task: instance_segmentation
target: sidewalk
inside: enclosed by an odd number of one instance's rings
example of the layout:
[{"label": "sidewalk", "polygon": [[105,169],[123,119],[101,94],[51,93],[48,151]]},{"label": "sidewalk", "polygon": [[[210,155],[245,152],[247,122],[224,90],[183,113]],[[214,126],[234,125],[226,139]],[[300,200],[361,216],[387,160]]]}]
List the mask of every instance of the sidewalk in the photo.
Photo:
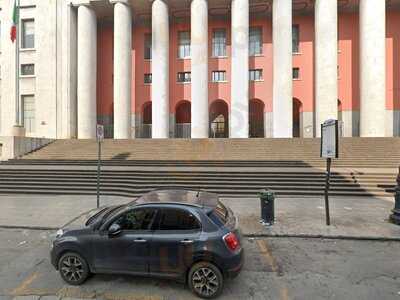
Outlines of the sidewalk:
[{"label": "sidewalk", "polygon": [[275,204],[275,224],[272,226],[264,226],[260,224],[260,199],[224,199],[223,202],[230,206],[234,212],[238,215],[240,225],[244,235],[248,236],[295,237],[315,237],[332,238],[353,239],[396,240],[400,241],[400,226],[395,225],[388,222],[388,218],[394,206],[394,198],[356,197],[330,197],[330,207],[331,225],[326,227],[324,199],[320,198],[277,198]]},{"label": "sidewalk", "polygon": [[[232,209],[238,217],[243,234],[247,236],[300,237],[314,237],[355,239],[400,240],[400,226],[389,224],[387,220],[394,205],[394,198],[352,197],[341,198],[337,197],[330,197],[331,215],[331,226],[325,226],[325,211],[323,197],[319,198],[277,198],[275,206],[276,223],[272,226],[266,227],[259,223],[260,215],[260,203],[258,198],[223,198],[222,201]],[[57,229],[79,214],[96,207],[96,196],[90,196],[4,195],[0,195],[0,227],[9,227],[41,229]],[[106,205],[126,203],[132,199],[121,197],[101,196],[101,205]]]}]

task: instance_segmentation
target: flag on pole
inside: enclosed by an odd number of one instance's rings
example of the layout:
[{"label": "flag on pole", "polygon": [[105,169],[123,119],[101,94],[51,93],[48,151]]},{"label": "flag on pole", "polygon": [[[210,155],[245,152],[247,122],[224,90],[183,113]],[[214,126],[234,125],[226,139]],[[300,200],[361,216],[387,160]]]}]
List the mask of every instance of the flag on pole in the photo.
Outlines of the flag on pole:
[{"label": "flag on pole", "polygon": [[17,32],[18,14],[18,10],[16,0],[14,0],[13,14],[12,17],[12,25],[10,31],[10,37],[12,42],[14,43],[17,37]]}]

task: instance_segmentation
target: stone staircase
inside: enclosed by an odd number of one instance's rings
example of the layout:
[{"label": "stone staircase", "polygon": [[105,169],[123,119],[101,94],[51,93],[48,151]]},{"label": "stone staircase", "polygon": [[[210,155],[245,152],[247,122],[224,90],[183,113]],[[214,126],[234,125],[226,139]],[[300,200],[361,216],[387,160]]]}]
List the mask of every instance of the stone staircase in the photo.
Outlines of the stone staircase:
[{"label": "stone staircase", "polygon": [[[138,196],[154,188],[179,186],[187,188],[202,189],[218,193],[222,196],[256,196],[260,189],[268,187],[281,196],[318,196],[323,195],[325,179],[325,160],[319,158],[320,139],[268,139],[162,140],[105,140],[102,146],[103,170],[101,178],[102,195]],[[67,194],[96,194],[96,184],[97,143],[93,140],[58,140],[44,148],[18,159],[5,162],[0,165],[0,193]],[[400,162],[400,138],[342,138],[340,142],[340,158],[334,161],[330,194],[340,196],[393,196],[397,168]]]}]

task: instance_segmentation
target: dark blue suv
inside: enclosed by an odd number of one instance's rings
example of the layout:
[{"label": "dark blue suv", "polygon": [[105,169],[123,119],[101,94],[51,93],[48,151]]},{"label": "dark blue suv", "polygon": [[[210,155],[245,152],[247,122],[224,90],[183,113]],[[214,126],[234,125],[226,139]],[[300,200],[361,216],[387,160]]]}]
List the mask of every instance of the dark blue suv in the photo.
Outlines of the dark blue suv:
[{"label": "dark blue suv", "polygon": [[241,237],[236,218],[231,210],[223,205],[216,194],[206,192],[170,189],[172,190],[157,190],[149,193],[126,205],[105,207],[80,215],[57,232],[56,239],[52,242],[51,257],[52,263],[66,282],[73,285],[82,284],[91,273],[113,273],[163,277],[177,279],[186,283],[195,294],[203,298],[213,298],[218,296],[222,291],[225,278],[234,278],[242,269],[244,253],[240,243]]}]

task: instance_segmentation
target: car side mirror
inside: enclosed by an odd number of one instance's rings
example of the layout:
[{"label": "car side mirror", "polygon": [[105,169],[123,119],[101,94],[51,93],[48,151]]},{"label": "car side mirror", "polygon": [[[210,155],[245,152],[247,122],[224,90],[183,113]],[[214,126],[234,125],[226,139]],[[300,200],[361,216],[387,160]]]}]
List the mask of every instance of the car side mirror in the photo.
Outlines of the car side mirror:
[{"label": "car side mirror", "polygon": [[115,223],[111,225],[108,230],[108,234],[111,238],[112,237],[116,236],[121,233],[122,229],[120,225],[116,223]]}]

